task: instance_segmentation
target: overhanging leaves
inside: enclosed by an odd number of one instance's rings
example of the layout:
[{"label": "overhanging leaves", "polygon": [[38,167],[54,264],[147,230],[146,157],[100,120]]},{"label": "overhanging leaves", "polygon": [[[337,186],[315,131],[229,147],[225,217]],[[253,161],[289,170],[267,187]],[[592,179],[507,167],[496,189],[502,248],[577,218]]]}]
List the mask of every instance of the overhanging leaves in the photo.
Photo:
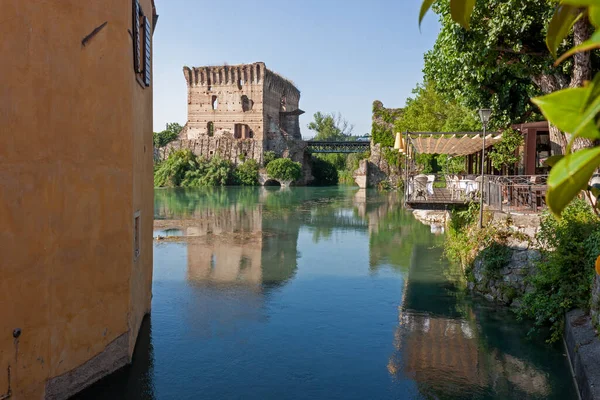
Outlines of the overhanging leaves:
[{"label": "overhanging leaves", "polygon": [[564,4],[560,4],[556,10],[554,15],[549,25],[546,41],[548,48],[554,57],[557,57],[558,48],[564,39],[566,38],[577,19],[582,14],[579,8],[573,5]]},{"label": "overhanging leaves", "polygon": [[451,0],[451,15],[454,21],[458,23],[466,29],[468,30],[470,27],[470,19],[474,9],[476,0]]},{"label": "overhanging leaves", "polygon": [[420,26],[424,17],[428,11],[431,7],[435,0],[424,0],[421,7],[419,18],[419,26]]},{"label": "overhanging leaves", "polygon": [[588,183],[595,170],[600,166],[600,147],[581,150],[566,156],[560,161],[556,165],[551,171],[548,181],[547,203],[550,209],[555,215],[559,215],[562,211],[580,192],[588,187]]},{"label": "overhanging leaves", "polygon": [[587,108],[590,93],[592,90],[591,86],[584,88],[571,88],[555,92],[545,96],[534,98],[532,100],[541,110],[545,117],[562,131],[571,133],[576,136],[592,139],[600,138],[600,134],[594,122],[594,117],[600,110],[600,98],[593,99],[593,103]]}]

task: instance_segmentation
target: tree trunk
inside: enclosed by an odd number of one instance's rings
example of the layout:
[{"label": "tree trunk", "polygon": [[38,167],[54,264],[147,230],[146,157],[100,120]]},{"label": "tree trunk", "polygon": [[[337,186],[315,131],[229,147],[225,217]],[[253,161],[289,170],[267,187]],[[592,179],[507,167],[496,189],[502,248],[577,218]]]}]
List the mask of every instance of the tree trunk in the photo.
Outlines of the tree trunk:
[{"label": "tree trunk", "polygon": [[[559,90],[564,89],[568,86],[568,82],[564,76],[557,74],[543,74],[539,76],[533,77],[533,81],[540,89],[545,94],[549,94]],[[552,155],[556,155],[565,154],[566,148],[568,142],[564,134],[557,127],[550,123],[549,126],[549,130],[551,146],[551,151]]]},{"label": "tree trunk", "polygon": [[[590,51],[576,53],[573,58],[573,67],[570,85],[571,88],[582,87],[585,81],[591,80],[592,76],[591,55]],[[575,24],[573,28],[574,34],[574,46],[577,46],[590,38],[591,34],[590,25],[587,18],[580,18]],[[572,151],[576,151],[585,148],[589,148],[594,146],[593,141],[583,138],[576,138],[573,143],[572,147]],[[565,135],[568,142],[573,138],[570,134],[566,133]]]}]

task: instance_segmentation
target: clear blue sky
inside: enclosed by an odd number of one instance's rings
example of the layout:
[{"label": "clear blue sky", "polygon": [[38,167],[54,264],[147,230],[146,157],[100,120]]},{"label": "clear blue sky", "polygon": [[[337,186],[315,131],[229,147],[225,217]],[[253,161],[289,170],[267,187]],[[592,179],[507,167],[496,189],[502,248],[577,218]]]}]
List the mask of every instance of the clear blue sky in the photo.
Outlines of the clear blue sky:
[{"label": "clear blue sky", "polygon": [[155,0],[159,18],[154,40],[154,130],[163,130],[166,122],[186,123],[187,105],[186,87],[182,71],[183,65],[194,66],[249,63],[262,60],[271,69],[294,81],[302,93],[300,107],[307,113],[301,117],[302,135],[313,136],[306,126],[315,112],[339,112],[355,126],[354,134],[370,133],[372,102],[377,99],[382,101],[386,107],[402,107],[417,83],[422,81],[423,53],[432,47],[438,32],[437,16],[430,14],[426,17],[420,33],[418,26],[418,12],[421,0],[299,0],[248,0],[208,1],[186,0]]}]

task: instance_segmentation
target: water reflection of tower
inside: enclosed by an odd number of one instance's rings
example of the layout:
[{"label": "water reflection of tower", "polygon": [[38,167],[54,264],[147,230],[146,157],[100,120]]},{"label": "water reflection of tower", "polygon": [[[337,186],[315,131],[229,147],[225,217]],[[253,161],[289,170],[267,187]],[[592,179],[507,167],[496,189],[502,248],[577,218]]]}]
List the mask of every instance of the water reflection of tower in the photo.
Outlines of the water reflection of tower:
[{"label": "water reflection of tower", "polygon": [[246,285],[258,289],[284,283],[293,276],[297,268],[297,242],[300,225],[288,215],[273,215],[263,210],[262,206],[257,206],[239,210],[235,205],[225,209],[201,211],[195,218],[196,223],[187,228],[188,242],[188,280],[198,283],[229,284]]}]

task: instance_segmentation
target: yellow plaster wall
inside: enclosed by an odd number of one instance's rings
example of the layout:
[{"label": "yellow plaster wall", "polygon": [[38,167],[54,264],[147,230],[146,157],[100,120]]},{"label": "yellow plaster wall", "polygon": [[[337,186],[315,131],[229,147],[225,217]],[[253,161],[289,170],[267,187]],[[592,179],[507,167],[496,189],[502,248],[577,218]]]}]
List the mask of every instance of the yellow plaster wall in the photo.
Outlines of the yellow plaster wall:
[{"label": "yellow plaster wall", "polygon": [[[8,387],[6,371],[11,366],[13,399],[43,399],[46,380],[70,371],[102,352],[108,343],[130,330],[130,356],[143,314],[149,310],[152,260],[152,90],[139,87],[133,72],[131,26],[131,2],[127,0],[82,1],[78,0],[0,0],[0,131],[0,398]],[[142,251],[138,261],[133,263],[133,212],[142,211]],[[81,40],[104,22],[109,23],[83,47]],[[144,12],[152,17],[151,0],[141,1]],[[22,334],[18,340],[12,338],[14,328],[22,328]]]}]

